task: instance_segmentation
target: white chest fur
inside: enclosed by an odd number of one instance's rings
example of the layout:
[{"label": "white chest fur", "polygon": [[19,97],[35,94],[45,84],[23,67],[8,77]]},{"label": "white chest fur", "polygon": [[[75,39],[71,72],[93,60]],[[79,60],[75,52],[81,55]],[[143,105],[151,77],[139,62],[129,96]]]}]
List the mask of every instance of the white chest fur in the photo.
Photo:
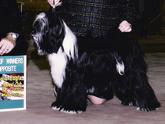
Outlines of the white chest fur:
[{"label": "white chest fur", "polygon": [[74,59],[74,57],[78,57],[77,41],[76,37],[73,33],[64,22],[65,31],[65,35],[62,46],[63,45],[64,50],[63,52],[61,47],[60,47],[57,53],[49,54],[48,57],[49,62],[51,67],[51,71],[52,77],[56,85],[60,88],[62,87],[63,81],[65,78],[65,69],[68,61],[67,56],[70,60],[70,58]]},{"label": "white chest fur", "polygon": [[67,62],[67,57],[65,53],[63,52],[62,51],[60,47],[60,51],[59,49],[58,54],[52,54],[48,55],[48,59],[51,67],[51,74],[55,84],[60,88],[62,87],[63,80],[65,77],[65,70]]}]

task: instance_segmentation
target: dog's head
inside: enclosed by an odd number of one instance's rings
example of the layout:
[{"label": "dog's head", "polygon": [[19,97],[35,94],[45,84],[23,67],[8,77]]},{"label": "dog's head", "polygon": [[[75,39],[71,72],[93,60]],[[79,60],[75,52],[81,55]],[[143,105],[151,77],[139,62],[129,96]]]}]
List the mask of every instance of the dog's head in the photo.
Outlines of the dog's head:
[{"label": "dog's head", "polygon": [[38,54],[41,55],[54,53],[58,53],[57,52],[59,48],[62,44],[64,37],[65,34],[63,21],[54,13],[47,13],[43,12],[43,13],[38,14],[33,24],[32,30],[31,33],[31,40],[34,44],[34,45],[38,50]]}]

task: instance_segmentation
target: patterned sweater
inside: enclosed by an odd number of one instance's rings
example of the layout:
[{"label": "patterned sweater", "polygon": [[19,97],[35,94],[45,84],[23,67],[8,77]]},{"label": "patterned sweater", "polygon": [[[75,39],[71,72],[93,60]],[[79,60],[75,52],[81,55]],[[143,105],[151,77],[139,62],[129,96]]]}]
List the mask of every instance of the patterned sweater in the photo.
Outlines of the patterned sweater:
[{"label": "patterned sweater", "polygon": [[117,28],[122,21],[125,20],[126,20],[131,24],[135,17],[135,11],[134,0],[62,0],[63,4],[63,17],[67,24],[72,30],[74,32],[79,36],[84,36],[86,35],[88,31],[90,31],[93,37],[97,37],[106,36],[108,32],[109,28],[113,28],[116,27]]}]

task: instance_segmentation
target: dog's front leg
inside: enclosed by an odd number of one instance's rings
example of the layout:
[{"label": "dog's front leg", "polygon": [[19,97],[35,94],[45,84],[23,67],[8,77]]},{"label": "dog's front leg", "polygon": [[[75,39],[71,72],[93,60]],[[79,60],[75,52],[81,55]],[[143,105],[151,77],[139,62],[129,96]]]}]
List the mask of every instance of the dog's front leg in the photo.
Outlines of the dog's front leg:
[{"label": "dog's front leg", "polygon": [[58,110],[65,113],[75,114],[77,113],[81,113],[85,111],[86,111],[87,103],[87,98],[86,91],[85,87],[82,84],[76,83],[75,84],[73,79],[72,81],[74,82],[69,83],[68,80],[65,80],[63,84],[62,88],[57,88],[57,95],[56,100],[53,104],[52,102],[52,109]]}]

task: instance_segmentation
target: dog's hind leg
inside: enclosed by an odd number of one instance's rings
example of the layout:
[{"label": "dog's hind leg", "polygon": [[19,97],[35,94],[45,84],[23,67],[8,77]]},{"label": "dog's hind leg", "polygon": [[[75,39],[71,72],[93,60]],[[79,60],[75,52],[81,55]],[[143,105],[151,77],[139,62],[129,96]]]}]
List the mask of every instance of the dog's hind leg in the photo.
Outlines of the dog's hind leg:
[{"label": "dog's hind leg", "polygon": [[137,106],[138,108],[138,110],[149,111],[156,110],[160,107],[160,103],[158,101],[152,88],[149,84],[147,80],[146,73],[144,69],[140,68],[139,71],[137,68],[136,71],[133,69],[134,71],[129,73],[128,75],[123,76],[123,78],[119,79],[117,85],[115,87],[116,92],[116,96],[122,101],[122,105],[130,105]]},{"label": "dog's hind leg", "polygon": [[136,103],[137,108],[138,106],[137,110],[148,111],[156,110],[161,106],[156,97],[154,92],[152,88],[149,84],[147,80],[146,75],[144,73],[138,72],[140,73],[136,75],[136,78],[134,78],[133,83],[131,90],[131,93],[133,98]]},{"label": "dog's hind leg", "polygon": [[122,76],[121,78],[117,78],[119,79],[114,83],[114,87],[115,93],[117,98],[121,100],[121,104],[125,106],[129,106],[133,105],[136,106],[136,103],[131,93],[132,90],[131,89],[132,84],[129,83],[131,83],[130,79],[126,79],[124,76],[126,75]]}]

